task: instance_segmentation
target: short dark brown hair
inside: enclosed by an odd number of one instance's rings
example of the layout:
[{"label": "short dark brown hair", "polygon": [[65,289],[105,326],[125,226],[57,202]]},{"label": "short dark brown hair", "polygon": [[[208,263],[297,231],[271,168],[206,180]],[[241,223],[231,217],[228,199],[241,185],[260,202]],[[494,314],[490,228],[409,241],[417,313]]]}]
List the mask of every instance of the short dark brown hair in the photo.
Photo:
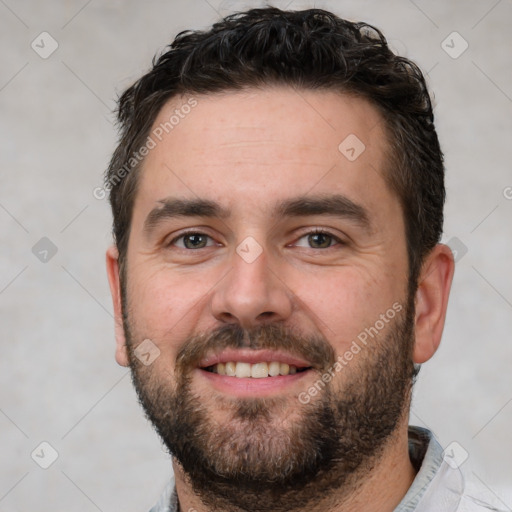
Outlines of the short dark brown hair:
[{"label": "short dark brown hair", "polygon": [[413,62],[392,52],[381,32],[371,25],[347,21],[325,10],[282,11],[274,6],[231,14],[205,31],[184,31],[178,34],[165,53],[153,60],[152,69],[124,92],[119,100],[117,113],[120,130],[120,140],[110,162],[105,178],[113,214],[113,235],[119,251],[121,272],[124,267],[134,202],[142,160],[133,158],[144,144],[160,110],[170,98],[183,94],[203,94],[270,85],[284,85],[309,90],[333,90],[360,96],[376,107],[384,119],[389,148],[385,176],[387,184],[399,199],[404,216],[409,264],[409,291],[415,290],[421,265],[425,257],[441,238],[445,197],[443,157],[435,130],[431,101],[423,75]]}]

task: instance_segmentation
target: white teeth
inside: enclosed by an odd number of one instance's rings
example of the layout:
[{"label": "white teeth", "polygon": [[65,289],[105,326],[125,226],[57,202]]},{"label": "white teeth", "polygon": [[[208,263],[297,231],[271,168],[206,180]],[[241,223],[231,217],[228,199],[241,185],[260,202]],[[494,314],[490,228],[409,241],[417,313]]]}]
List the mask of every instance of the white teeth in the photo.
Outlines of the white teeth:
[{"label": "white teeth", "polygon": [[284,363],[280,363],[280,369],[279,371],[280,375],[288,375],[289,373],[289,368],[290,368],[288,364]]},{"label": "white teeth", "polygon": [[229,362],[225,363],[225,371],[227,376],[235,376],[236,374],[236,363],[234,362]]},{"label": "white teeth", "polygon": [[236,365],[236,377],[240,378],[244,378],[251,377],[251,364],[249,363],[241,362],[237,362]]},{"label": "white teeth", "polygon": [[278,376],[280,372],[280,363],[278,362],[273,361],[268,364],[268,375],[272,376]]},{"label": "white teeth", "polygon": [[251,377],[254,378],[261,378],[268,377],[268,366],[266,362],[261,362],[263,363],[259,363],[251,365]]},{"label": "white teeth", "polygon": [[269,377],[292,375],[297,373],[297,367],[286,363],[280,363],[276,361],[268,362],[262,362],[253,364],[244,362],[232,362],[218,363],[212,367],[212,372],[217,374],[240,378],[264,378]]}]

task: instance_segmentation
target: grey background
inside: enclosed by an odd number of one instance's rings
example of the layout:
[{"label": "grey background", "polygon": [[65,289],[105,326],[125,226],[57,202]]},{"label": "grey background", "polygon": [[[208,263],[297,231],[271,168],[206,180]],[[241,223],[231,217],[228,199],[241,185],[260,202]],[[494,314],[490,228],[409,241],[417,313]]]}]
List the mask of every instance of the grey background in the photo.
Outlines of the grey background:
[{"label": "grey background", "polygon": [[[256,1],[185,0],[148,2],[63,0],[50,2],[0,0],[0,130],[2,154],[0,170],[1,269],[0,274],[0,510],[143,511],[153,504],[170,475],[170,461],[137,404],[127,369],[116,366],[111,302],[104,268],[104,252],[110,241],[110,214],[107,201],[93,197],[116,141],[111,112],[115,96],[146,70],[154,53],[164,47],[179,30],[205,27],[233,10],[261,4]],[[435,95],[437,126],[446,157],[448,197],[444,240],[460,250],[442,346],[433,359],[423,366],[415,393],[410,423],[431,427],[445,448],[455,440],[470,454],[462,467],[477,485],[487,490],[505,511],[512,508],[512,342],[511,222],[512,208],[511,138],[512,112],[512,0],[453,1],[344,1],[316,2],[316,6],[327,8],[348,19],[369,21],[382,29],[396,50],[420,63]],[[58,42],[57,50],[44,60],[31,47],[32,41],[40,45],[45,30]],[[313,6],[313,2],[275,1],[276,6],[296,9]],[[51,448],[38,446],[46,440],[59,455],[47,470],[37,465],[50,462]],[[470,46],[456,58],[464,43],[453,31],[457,31]],[[50,39],[44,39],[45,52],[50,48]]]}]

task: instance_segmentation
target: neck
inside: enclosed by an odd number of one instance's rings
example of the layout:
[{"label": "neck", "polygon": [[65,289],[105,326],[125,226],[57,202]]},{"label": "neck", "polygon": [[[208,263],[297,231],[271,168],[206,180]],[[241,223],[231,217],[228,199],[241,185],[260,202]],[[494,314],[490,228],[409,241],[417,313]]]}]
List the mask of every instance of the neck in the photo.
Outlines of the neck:
[{"label": "neck", "polygon": [[[334,489],[320,501],[312,505],[308,504],[306,508],[295,508],[293,512],[330,512],[367,512],[378,510],[382,512],[392,512],[400,502],[413,482],[416,474],[409,457],[408,442],[408,418],[403,422],[390,439],[380,457],[349,481],[343,487]],[[173,467],[175,476],[176,486],[181,511],[210,512],[209,508],[205,506],[198,495],[194,493],[192,485],[180,465],[173,461]],[[223,507],[223,511],[246,512],[237,508],[232,510],[228,507]]]}]

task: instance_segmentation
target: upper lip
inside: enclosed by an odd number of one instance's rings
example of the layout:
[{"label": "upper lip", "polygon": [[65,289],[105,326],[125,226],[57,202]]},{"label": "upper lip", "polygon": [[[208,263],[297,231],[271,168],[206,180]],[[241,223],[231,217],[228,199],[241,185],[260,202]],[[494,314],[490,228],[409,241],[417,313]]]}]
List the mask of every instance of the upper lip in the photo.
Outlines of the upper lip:
[{"label": "upper lip", "polygon": [[309,362],[299,357],[282,351],[266,350],[236,349],[227,349],[215,354],[210,354],[204,358],[199,363],[199,367],[204,368],[220,363],[235,362],[243,362],[252,364],[275,361],[299,368],[305,368],[313,366]]}]

